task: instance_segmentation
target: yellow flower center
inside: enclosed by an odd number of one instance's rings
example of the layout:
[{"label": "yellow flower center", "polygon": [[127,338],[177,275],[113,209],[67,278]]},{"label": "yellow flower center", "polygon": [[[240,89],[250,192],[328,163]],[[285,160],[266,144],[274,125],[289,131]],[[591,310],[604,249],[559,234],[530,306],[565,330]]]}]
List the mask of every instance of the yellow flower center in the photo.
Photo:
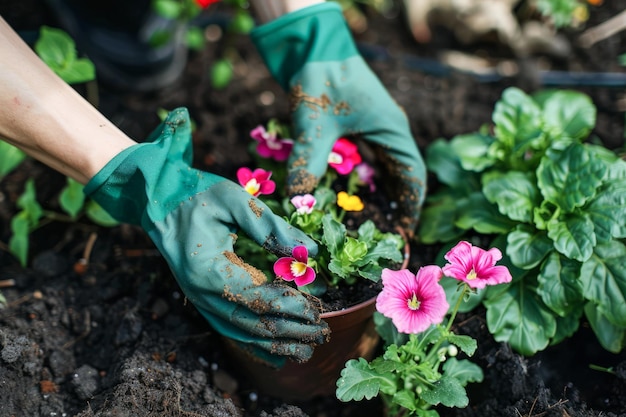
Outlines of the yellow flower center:
[{"label": "yellow flower center", "polygon": [[477,278],[477,274],[473,267],[472,270],[467,274],[466,279],[468,280],[472,280]]},{"label": "yellow flower center", "polygon": [[412,298],[407,300],[407,304],[408,308],[412,310],[416,310],[419,309],[420,305],[420,301],[417,298],[415,293],[414,292]]},{"label": "yellow flower center", "polygon": [[305,274],[307,268],[307,264],[302,262],[297,261],[293,261],[290,266],[290,269],[293,276],[298,277],[299,277]]},{"label": "yellow flower center", "polygon": [[347,211],[362,211],[364,207],[362,200],[358,196],[354,195],[350,195],[343,191],[340,191],[337,196],[337,202],[338,206]]},{"label": "yellow flower center", "polygon": [[253,178],[247,182],[244,188],[249,194],[254,195],[258,192],[260,188],[260,184],[258,182],[255,178]]}]

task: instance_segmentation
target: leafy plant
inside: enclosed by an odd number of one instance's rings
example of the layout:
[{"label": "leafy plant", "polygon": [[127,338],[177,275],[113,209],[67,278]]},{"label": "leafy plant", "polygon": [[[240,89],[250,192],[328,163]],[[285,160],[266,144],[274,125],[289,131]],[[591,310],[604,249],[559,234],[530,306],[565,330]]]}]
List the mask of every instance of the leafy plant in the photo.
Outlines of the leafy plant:
[{"label": "leafy plant", "polygon": [[[349,360],[346,364],[337,383],[336,397],[343,401],[369,399],[380,395],[386,407],[386,416],[415,415],[425,417],[435,417],[440,416],[433,407],[440,404],[449,407],[466,407],[469,401],[465,388],[469,382],[481,382],[483,378],[482,368],[467,359],[457,357],[459,350],[468,357],[472,356],[477,348],[477,342],[469,336],[455,334],[451,328],[461,304],[468,295],[485,286],[510,282],[511,276],[506,267],[494,265],[501,257],[501,252],[496,248],[486,251],[465,242],[461,242],[444,256],[449,262],[443,269],[435,265],[424,266],[414,275],[406,270],[395,271],[384,270],[382,275],[383,289],[377,298],[375,318],[376,329],[385,342],[384,353],[369,362],[362,358]],[[439,282],[444,275],[458,282],[457,289],[460,289],[446,325],[441,325],[449,308],[444,289]]]},{"label": "leafy plant", "polygon": [[492,117],[493,129],[485,127],[478,132],[456,136],[450,141],[438,140],[426,150],[427,166],[437,177],[440,186],[427,198],[418,235],[423,243],[448,243],[464,236],[488,239],[492,245],[505,249],[506,256],[503,262],[510,267],[514,279],[510,284],[481,291],[463,309],[469,310],[481,302],[487,309],[487,325],[496,340],[507,342],[520,353],[531,355],[574,334],[579,327],[581,316],[585,316],[603,347],[612,352],[619,352],[626,342],[626,255],[624,218],[626,214],[626,162],[607,149],[586,140],[595,124],[596,110],[590,99],[582,93],[564,90],[548,90],[529,95],[516,88],[508,88],[496,104]]},{"label": "leafy plant", "polygon": [[[304,259],[303,263],[313,268],[320,279],[299,287],[302,291],[321,296],[327,289],[341,284],[352,285],[361,279],[377,282],[380,278],[383,268],[401,264],[404,258],[401,250],[405,244],[403,237],[398,233],[381,231],[372,220],[366,220],[354,227],[348,227],[345,222],[350,212],[358,212],[364,209],[363,200],[357,195],[360,187],[371,186],[371,177],[365,178],[359,173],[363,163],[355,144],[342,137],[336,142],[333,152],[343,153],[342,161],[346,166],[330,163],[331,168],[327,172],[313,194],[290,198],[280,190],[277,198],[262,198],[275,214],[281,215],[291,224],[299,228],[318,243],[318,253],[315,259]],[[267,131],[261,126],[256,128],[251,135],[257,139],[256,149],[251,150],[259,167],[254,172],[247,168],[241,168],[238,173],[239,182],[251,193],[257,195],[274,193],[275,186],[270,176],[280,183],[285,183],[287,167],[285,161],[289,154],[292,144],[287,128],[273,120],[268,123]],[[238,238],[236,251],[245,261],[264,271],[268,277],[278,275],[285,279],[292,280],[288,264],[285,273],[279,273],[274,265],[278,258],[250,242],[244,234]],[[290,262],[303,262],[294,255]]]},{"label": "leafy plant", "polygon": [[603,2],[600,0],[531,0],[531,4],[534,4],[543,17],[551,19],[552,24],[557,28],[570,27],[575,27],[588,20],[589,14],[588,5],[598,5]]},{"label": "leafy plant", "polygon": [[[11,220],[11,235],[8,246],[10,251],[19,261],[22,266],[26,265],[28,260],[29,240],[29,235],[46,221],[58,220],[72,222],[77,221],[80,215],[84,214],[91,220],[97,224],[105,226],[112,226],[117,224],[98,204],[90,200],[86,202],[83,192],[83,185],[68,177],[66,181],[66,185],[59,194],[59,204],[64,213],[58,213],[44,210],[38,202],[36,196],[36,187],[33,179],[28,179],[25,184],[24,193],[17,199],[17,206],[20,210]],[[59,29],[42,26],[40,36],[34,46],[35,51],[40,57],[61,79],[71,84],[88,82],[95,80],[95,70],[92,62],[85,58],[77,57],[75,43],[67,33]],[[0,179],[13,170],[26,158],[26,154],[17,148],[5,142],[0,142]]]}]

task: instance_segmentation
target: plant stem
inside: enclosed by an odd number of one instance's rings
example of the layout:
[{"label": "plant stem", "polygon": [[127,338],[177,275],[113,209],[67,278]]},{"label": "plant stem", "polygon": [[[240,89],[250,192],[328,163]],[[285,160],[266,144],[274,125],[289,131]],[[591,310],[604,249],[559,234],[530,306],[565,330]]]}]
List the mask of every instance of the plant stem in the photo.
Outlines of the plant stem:
[{"label": "plant stem", "polygon": [[446,327],[446,331],[449,331],[453,323],[457,313],[464,298],[469,288],[467,284],[463,284],[463,289],[460,296],[457,301],[456,304],[453,309]]}]

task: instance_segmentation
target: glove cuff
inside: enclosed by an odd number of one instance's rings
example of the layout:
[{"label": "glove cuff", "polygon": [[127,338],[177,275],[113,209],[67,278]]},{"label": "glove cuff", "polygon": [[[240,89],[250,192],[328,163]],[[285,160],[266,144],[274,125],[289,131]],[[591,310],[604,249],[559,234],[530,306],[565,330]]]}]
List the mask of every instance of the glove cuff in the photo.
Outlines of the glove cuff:
[{"label": "glove cuff", "polygon": [[346,21],[338,4],[328,2],[297,10],[256,28],[251,33],[251,38],[265,62],[270,72],[285,90],[289,90],[289,81],[306,63],[313,62],[342,61],[348,58],[359,54]]},{"label": "glove cuff", "polygon": [[223,178],[195,170],[190,167],[192,160],[191,126],[188,112],[184,107],[171,112],[166,119],[150,136],[146,142],[131,146],[118,154],[95,175],[84,188],[84,193],[101,205],[104,210],[114,218],[121,222],[141,225],[147,230],[153,227],[154,222],[162,220],[173,210],[190,196],[202,191]]}]

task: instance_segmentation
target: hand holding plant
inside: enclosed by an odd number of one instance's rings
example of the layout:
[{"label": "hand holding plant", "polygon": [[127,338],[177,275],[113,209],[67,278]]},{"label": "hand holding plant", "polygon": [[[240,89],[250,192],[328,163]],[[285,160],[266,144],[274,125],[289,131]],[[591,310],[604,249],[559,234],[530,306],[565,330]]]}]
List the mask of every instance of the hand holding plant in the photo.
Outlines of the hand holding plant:
[{"label": "hand holding plant", "polygon": [[[502,257],[497,247],[486,251],[462,240],[444,256],[449,263],[442,268],[435,265],[424,266],[414,275],[408,270],[393,271],[386,268],[382,273],[383,289],[375,304],[379,313],[376,318],[377,329],[386,342],[384,354],[369,362],[362,358],[348,361],[337,383],[336,397],[343,401],[369,399],[381,395],[390,416],[408,414],[426,417],[435,417],[439,415],[432,407],[441,404],[448,407],[466,407],[469,401],[465,389],[468,383],[482,381],[483,375],[480,367],[466,359],[457,359],[458,350],[471,357],[477,348],[477,342],[469,336],[455,334],[452,330],[453,323],[462,301],[477,288],[511,282],[511,275],[506,267],[494,265]],[[445,326],[441,325],[449,308],[445,292],[439,281],[444,275],[458,280],[460,293]]]}]

